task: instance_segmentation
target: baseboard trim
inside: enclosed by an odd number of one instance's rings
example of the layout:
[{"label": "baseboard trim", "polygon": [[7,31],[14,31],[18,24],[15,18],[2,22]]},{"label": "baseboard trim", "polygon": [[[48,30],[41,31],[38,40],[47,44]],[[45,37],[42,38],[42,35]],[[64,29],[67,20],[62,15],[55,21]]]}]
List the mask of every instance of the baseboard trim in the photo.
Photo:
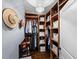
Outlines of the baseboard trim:
[{"label": "baseboard trim", "polygon": [[71,59],[75,59],[65,48],[61,47],[61,50],[63,50],[63,52],[67,54]]}]

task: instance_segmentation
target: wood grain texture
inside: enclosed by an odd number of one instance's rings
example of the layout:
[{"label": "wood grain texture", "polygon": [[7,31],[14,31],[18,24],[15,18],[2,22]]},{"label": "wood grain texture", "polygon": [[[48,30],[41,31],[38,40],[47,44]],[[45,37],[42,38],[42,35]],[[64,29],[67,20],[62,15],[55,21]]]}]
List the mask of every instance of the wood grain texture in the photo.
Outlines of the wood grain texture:
[{"label": "wood grain texture", "polygon": [[33,52],[32,55],[32,59],[50,59],[50,54],[47,52]]}]

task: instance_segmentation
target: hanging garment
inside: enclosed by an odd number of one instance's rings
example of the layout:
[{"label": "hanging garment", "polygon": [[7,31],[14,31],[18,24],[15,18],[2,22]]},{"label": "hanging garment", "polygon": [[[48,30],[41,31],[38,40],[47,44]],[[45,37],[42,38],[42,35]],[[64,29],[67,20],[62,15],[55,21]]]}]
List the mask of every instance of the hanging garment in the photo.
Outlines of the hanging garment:
[{"label": "hanging garment", "polygon": [[50,32],[49,25],[46,30],[46,50],[48,51],[50,48]]},{"label": "hanging garment", "polygon": [[25,33],[28,33],[29,32],[28,23],[28,21],[25,28]]},{"label": "hanging garment", "polygon": [[26,33],[32,33],[32,21],[27,21],[26,28],[25,34]]},{"label": "hanging garment", "polygon": [[37,46],[37,27],[35,22],[32,27],[33,31],[32,29],[33,33],[33,38],[32,41],[33,39],[34,50]]},{"label": "hanging garment", "polygon": [[32,33],[32,21],[29,21],[29,33]]}]

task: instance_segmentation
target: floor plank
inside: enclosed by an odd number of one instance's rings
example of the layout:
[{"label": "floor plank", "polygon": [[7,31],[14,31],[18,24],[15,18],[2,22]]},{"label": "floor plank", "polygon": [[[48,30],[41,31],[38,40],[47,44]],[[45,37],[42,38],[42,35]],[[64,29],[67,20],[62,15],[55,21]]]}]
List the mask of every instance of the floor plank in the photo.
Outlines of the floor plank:
[{"label": "floor plank", "polygon": [[46,52],[36,52],[32,53],[32,59],[50,59],[50,54]]}]

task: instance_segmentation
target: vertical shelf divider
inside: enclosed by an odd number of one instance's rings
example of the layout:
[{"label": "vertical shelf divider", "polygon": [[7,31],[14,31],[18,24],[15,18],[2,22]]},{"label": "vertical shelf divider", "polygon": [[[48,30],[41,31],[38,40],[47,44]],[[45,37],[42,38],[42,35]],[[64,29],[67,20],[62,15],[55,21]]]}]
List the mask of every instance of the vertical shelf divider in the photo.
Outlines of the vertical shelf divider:
[{"label": "vertical shelf divider", "polygon": [[38,52],[40,48],[39,47],[39,19],[40,21],[39,17],[38,15]]}]

